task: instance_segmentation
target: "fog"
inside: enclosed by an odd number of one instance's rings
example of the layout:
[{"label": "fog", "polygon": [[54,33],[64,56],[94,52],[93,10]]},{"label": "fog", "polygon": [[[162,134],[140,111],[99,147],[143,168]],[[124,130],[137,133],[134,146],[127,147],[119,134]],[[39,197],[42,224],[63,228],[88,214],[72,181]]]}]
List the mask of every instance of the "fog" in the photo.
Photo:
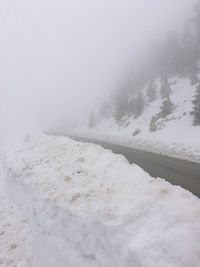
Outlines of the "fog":
[{"label": "fog", "polygon": [[99,0],[76,0],[72,1],[62,0],[0,0],[0,30],[1,34],[0,51],[0,80],[1,100],[0,117],[2,138],[6,139],[8,143],[17,142],[19,136],[22,140],[27,132],[37,133],[47,124],[52,128],[70,126],[75,122],[83,119],[95,107],[116,88],[118,84],[129,69],[129,67],[145,53],[150,45],[162,39],[168,30],[179,29],[191,15],[193,6],[195,1],[187,0]]}]

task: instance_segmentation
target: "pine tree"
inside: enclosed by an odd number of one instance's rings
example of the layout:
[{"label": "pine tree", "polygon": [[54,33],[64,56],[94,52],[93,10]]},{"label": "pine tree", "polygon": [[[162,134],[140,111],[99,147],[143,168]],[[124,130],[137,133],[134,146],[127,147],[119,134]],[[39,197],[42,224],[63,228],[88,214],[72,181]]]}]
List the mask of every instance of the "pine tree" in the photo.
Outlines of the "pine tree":
[{"label": "pine tree", "polygon": [[153,132],[157,130],[157,125],[156,124],[158,117],[157,116],[153,116],[150,122],[149,126],[150,132]]},{"label": "pine tree", "polygon": [[161,77],[161,95],[163,99],[165,98],[169,98],[171,91],[170,85],[167,77],[165,76],[163,77]]},{"label": "pine tree", "polygon": [[134,112],[135,118],[139,117],[142,113],[144,109],[145,102],[144,101],[144,97],[142,92],[138,92],[138,93],[135,99],[135,105]]},{"label": "pine tree", "polygon": [[149,102],[153,102],[156,98],[157,94],[156,90],[157,88],[155,81],[156,80],[152,80],[149,84],[147,90],[146,95]]},{"label": "pine tree", "polygon": [[171,114],[173,110],[174,106],[170,99],[170,97],[168,97],[164,99],[162,103],[161,110],[160,115],[159,113],[160,117],[164,118]]},{"label": "pine tree", "polygon": [[197,75],[192,72],[191,74],[190,83],[192,86],[197,85],[200,81]]},{"label": "pine tree", "polygon": [[131,116],[135,114],[136,102],[136,100],[134,96],[130,96],[132,97],[129,97],[128,108],[128,115]]},{"label": "pine tree", "polygon": [[93,111],[90,116],[89,121],[88,127],[90,128],[94,128],[95,127],[97,123],[96,119],[95,114]]},{"label": "pine tree", "polygon": [[120,123],[125,116],[128,115],[128,97],[126,93],[122,91],[117,97],[115,105],[114,116],[116,120],[117,123]]},{"label": "pine tree", "polygon": [[196,95],[194,96],[194,100],[192,101],[194,108],[193,106],[193,110],[192,114],[194,115],[193,125],[195,126],[199,126],[200,124],[200,83],[197,87],[196,91]]},{"label": "pine tree", "polygon": [[190,81],[192,86],[195,85],[197,85],[200,81],[198,76],[199,70],[198,66],[196,65],[198,64],[194,64],[192,68],[191,69],[191,74]]}]

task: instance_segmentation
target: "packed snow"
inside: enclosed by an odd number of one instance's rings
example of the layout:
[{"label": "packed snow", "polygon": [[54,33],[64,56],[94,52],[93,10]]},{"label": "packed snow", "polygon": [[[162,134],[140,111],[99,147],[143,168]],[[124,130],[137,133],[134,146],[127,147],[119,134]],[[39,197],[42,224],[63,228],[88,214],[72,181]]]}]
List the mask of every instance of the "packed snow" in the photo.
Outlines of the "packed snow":
[{"label": "packed snow", "polygon": [[177,186],[172,185],[162,179],[156,179],[151,177],[135,164],[130,165],[122,155],[115,155],[110,151],[96,145],[78,142],[65,137],[47,137],[45,141],[9,154],[5,162],[6,174],[6,189],[13,201],[21,210],[29,223],[30,233],[31,265],[37,267],[134,267],[200,267],[200,200],[189,192]]},{"label": "packed snow", "polygon": [[[192,100],[195,94],[196,86],[190,86],[190,79],[184,79],[179,77],[171,78],[171,88],[172,92],[170,96],[171,100],[175,107],[174,111],[166,118],[159,120],[159,129],[154,132],[150,132],[149,125],[152,117],[157,114],[160,110],[162,99],[158,92],[160,85],[159,79],[157,79],[157,99],[151,103],[146,104],[145,109],[142,115],[136,119],[132,117],[126,119],[122,125],[118,125],[113,117],[105,118],[99,117],[97,125],[93,128],[89,128],[87,122],[80,125],[74,130],[73,134],[100,140],[108,141],[125,145],[140,149],[163,154],[167,155],[199,162],[200,160],[200,126],[193,127],[193,117],[191,113],[193,108]],[[138,130],[138,134],[134,136],[134,135]],[[144,88],[144,93],[145,95],[146,88]]]},{"label": "packed snow", "polygon": [[30,235],[30,231],[28,225],[28,223],[22,212],[12,203],[9,197],[5,194],[4,185],[3,181],[4,181],[2,174],[0,176],[0,267],[31,267],[29,245],[29,241],[28,236]]}]

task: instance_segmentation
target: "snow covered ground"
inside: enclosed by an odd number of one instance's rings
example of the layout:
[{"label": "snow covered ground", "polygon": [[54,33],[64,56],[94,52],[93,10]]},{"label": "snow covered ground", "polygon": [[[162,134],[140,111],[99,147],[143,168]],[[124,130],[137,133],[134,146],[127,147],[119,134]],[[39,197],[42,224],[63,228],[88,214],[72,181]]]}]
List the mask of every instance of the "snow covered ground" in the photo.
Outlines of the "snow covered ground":
[{"label": "snow covered ground", "polygon": [[123,156],[115,155],[110,151],[96,145],[77,142],[64,137],[50,137],[38,144],[8,155],[6,162],[7,181],[6,185],[7,191],[14,201],[23,212],[29,223],[31,239],[31,259],[34,267],[128,267],[200,267],[200,200],[189,192],[177,186],[173,186],[164,180],[152,178],[136,165],[130,165]]},{"label": "snow covered ground", "polygon": [[[200,162],[200,127],[193,127],[193,116],[191,115],[192,107],[192,100],[195,94],[196,86],[190,86],[190,79],[181,79],[177,76],[171,80],[172,85],[171,86],[172,92],[170,97],[175,106],[173,113],[167,117],[158,121],[158,130],[150,133],[149,126],[152,116],[158,114],[162,101],[161,97],[158,93],[157,99],[153,102],[146,105],[145,109],[142,115],[136,119],[132,117],[126,119],[121,126],[118,125],[113,117],[107,119],[103,118],[99,118],[99,121],[96,126],[92,129],[88,127],[88,122],[79,126],[75,129],[73,134],[79,135],[101,140],[105,140],[118,143],[140,149],[172,156]],[[136,130],[139,130],[139,135],[133,136]],[[157,87],[159,90],[159,80],[157,80]],[[145,96],[146,87],[143,92]]]},{"label": "snow covered ground", "polygon": [[32,267],[29,257],[29,244],[28,237],[30,234],[28,224],[22,212],[11,202],[9,197],[5,193],[3,182],[3,177],[4,176],[0,175],[0,267]]}]

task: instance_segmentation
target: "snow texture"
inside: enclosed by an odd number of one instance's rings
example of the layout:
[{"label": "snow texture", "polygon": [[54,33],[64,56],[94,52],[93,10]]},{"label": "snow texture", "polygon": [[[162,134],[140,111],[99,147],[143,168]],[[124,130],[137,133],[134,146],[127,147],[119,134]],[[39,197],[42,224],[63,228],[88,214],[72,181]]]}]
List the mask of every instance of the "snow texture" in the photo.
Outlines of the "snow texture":
[{"label": "snow texture", "polygon": [[123,156],[115,155],[110,151],[96,145],[78,142],[72,140],[65,137],[50,137],[41,143],[8,155],[6,161],[7,183],[7,191],[14,201],[24,213],[28,220],[31,231],[31,254],[32,266],[37,267],[131,267],[200,267],[200,200],[189,192],[177,186],[173,186],[162,179],[155,179],[151,177],[135,164],[131,165]]},{"label": "snow texture", "polygon": [[[157,99],[151,103],[145,105],[145,109],[142,115],[136,119],[132,117],[126,119],[121,126],[118,125],[113,117],[107,119],[103,118],[99,118],[98,124],[93,128],[89,128],[87,123],[80,125],[74,130],[73,134],[110,142],[115,143],[122,144],[126,146],[176,157],[190,160],[200,162],[200,126],[193,127],[193,116],[191,113],[193,109],[192,101],[195,94],[196,86],[190,86],[190,79],[184,79],[177,77],[170,80],[172,92],[170,97],[175,108],[171,115],[158,121],[158,130],[154,132],[150,132],[149,125],[152,117],[158,114],[162,103],[162,99],[158,92],[157,93]],[[139,129],[139,133],[136,137],[133,133]],[[157,79],[157,91],[159,90],[159,79]],[[144,96],[145,94],[146,87],[144,88]]]},{"label": "snow texture", "polygon": [[2,175],[0,175],[0,267],[32,267],[30,260],[29,253],[29,241],[28,236],[30,235],[30,231],[26,220],[22,213],[10,200],[6,195],[4,191],[3,180],[4,180]]}]

